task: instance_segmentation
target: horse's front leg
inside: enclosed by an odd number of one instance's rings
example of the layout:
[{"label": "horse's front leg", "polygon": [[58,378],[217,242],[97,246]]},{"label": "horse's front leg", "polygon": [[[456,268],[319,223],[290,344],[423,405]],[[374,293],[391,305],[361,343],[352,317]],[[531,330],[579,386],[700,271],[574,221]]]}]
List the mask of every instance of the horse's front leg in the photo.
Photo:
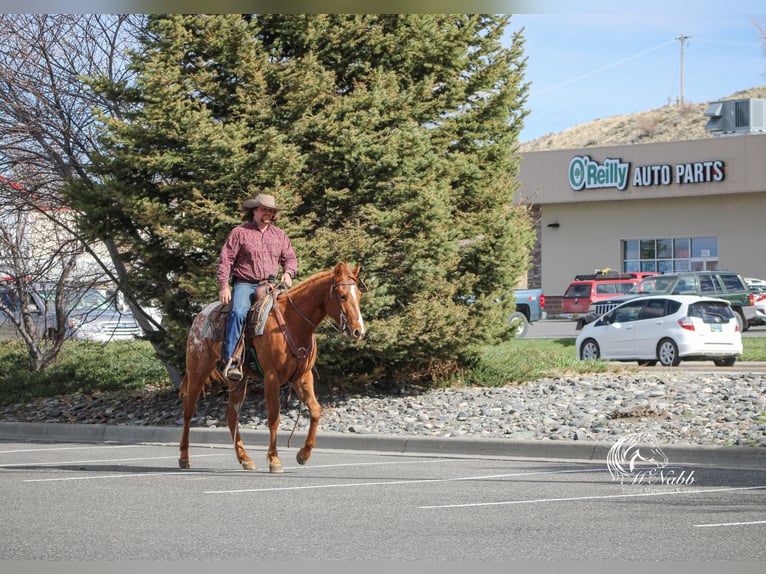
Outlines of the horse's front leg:
[{"label": "horse's front leg", "polygon": [[184,377],[180,390],[180,394],[183,398],[183,428],[179,446],[180,454],[178,463],[180,467],[186,469],[191,468],[189,450],[190,440],[190,427],[191,421],[196,411],[198,399],[202,389],[202,384],[197,377],[191,376],[188,372]]},{"label": "horse's front leg", "polygon": [[278,377],[274,373],[269,373],[264,375],[264,395],[267,411],[267,422],[269,429],[269,444],[267,453],[267,457],[269,464],[269,469],[271,473],[279,473],[283,472],[283,468],[278,456],[277,443],[277,434],[280,418],[280,399],[279,392],[280,386]]},{"label": "horse's front leg", "polygon": [[322,413],[322,409],[316,398],[314,390],[314,380],[312,371],[308,371],[299,380],[295,382],[293,386],[299,398],[307,407],[309,412],[310,422],[308,431],[304,445],[299,451],[297,455],[297,462],[302,465],[307,463],[315,446],[315,442],[319,419]]},{"label": "horse's front leg", "polygon": [[232,438],[237,458],[239,462],[245,470],[256,470],[256,465],[247,453],[242,442],[240,432],[239,421],[241,409],[246,395],[247,383],[247,378],[244,378],[240,381],[228,381],[228,393],[227,422]]}]

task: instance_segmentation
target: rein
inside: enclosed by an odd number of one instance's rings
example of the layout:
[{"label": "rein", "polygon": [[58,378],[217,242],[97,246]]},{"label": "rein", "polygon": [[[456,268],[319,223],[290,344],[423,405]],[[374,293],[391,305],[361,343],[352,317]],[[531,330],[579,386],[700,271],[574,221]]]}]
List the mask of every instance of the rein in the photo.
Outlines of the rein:
[{"label": "rein", "polygon": [[[277,298],[276,289],[272,290],[273,305],[273,309],[279,327],[284,336],[288,346],[293,355],[298,359],[306,362],[315,346],[316,338],[312,332],[312,337],[308,347],[298,347],[288,328],[283,315],[277,303]],[[288,300],[292,301],[288,296]],[[301,316],[305,319],[301,312]]]},{"label": "rein", "polygon": [[[335,291],[335,287],[349,285],[357,285],[357,283],[353,281],[347,281],[345,282],[333,282],[330,287],[330,289],[325,307],[329,305],[330,298],[334,293],[337,306],[340,322],[340,328],[331,323],[332,327],[338,332],[342,332],[347,328],[346,326],[348,321],[346,316],[342,309],[339,296]],[[287,298],[293,308],[303,320],[307,322],[315,331],[318,327],[318,325],[313,323],[298,307],[288,293],[286,293]]]}]

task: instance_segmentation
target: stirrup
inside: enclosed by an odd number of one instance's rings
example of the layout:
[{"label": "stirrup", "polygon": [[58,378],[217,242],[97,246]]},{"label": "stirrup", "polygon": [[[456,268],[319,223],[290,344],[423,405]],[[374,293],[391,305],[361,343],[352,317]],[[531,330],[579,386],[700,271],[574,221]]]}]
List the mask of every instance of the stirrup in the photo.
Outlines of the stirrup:
[{"label": "stirrup", "polygon": [[224,375],[229,379],[235,381],[241,381],[243,377],[243,373],[238,361],[236,363],[233,357],[229,359],[229,360],[223,370]]}]

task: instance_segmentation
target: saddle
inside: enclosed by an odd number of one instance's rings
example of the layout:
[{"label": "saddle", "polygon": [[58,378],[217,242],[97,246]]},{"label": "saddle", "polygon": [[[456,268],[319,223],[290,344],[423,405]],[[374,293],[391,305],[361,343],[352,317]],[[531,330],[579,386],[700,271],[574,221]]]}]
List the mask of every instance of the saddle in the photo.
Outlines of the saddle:
[{"label": "saddle", "polygon": [[[253,303],[248,312],[243,332],[250,336],[258,336],[263,334],[266,321],[276,298],[281,291],[273,295],[269,292],[261,298]],[[210,304],[206,310],[206,320],[203,329],[203,337],[223,342],[226,322],[231,311],[231,304],[222,305],[219,301]]]},{"label": "saddle", "polygon": [[[245,336],[250,337],[259,336],[263,334],[267,318],[281,290],[277,290],[272,286],[268,286],[265,294],[254,302],[248,311],[245,324],[234,352],[235,357],[243,358],[250,363],[252,369],[257,373],[263,374],[254,349],[251,345],[245,349]],[[231,311],[231,304],[222,305],[219,301],[208,305],[205,324],[202,331],[202,337],[219,341],[223,346],[226,322]],[[248,356],[242,356],[246,351]]]}]

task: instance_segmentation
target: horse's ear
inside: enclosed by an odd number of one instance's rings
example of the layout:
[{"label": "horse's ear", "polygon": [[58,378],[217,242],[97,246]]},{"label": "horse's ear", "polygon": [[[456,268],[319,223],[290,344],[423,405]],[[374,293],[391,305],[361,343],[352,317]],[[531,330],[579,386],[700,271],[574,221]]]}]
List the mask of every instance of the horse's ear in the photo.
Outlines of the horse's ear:
[{"label": "horse's ear", "polygon": [[361,266],[360,264],[357,264],[356,268],[354,269],[352,273],[354,277],[358,277],[358,274],[360,270]]}]

